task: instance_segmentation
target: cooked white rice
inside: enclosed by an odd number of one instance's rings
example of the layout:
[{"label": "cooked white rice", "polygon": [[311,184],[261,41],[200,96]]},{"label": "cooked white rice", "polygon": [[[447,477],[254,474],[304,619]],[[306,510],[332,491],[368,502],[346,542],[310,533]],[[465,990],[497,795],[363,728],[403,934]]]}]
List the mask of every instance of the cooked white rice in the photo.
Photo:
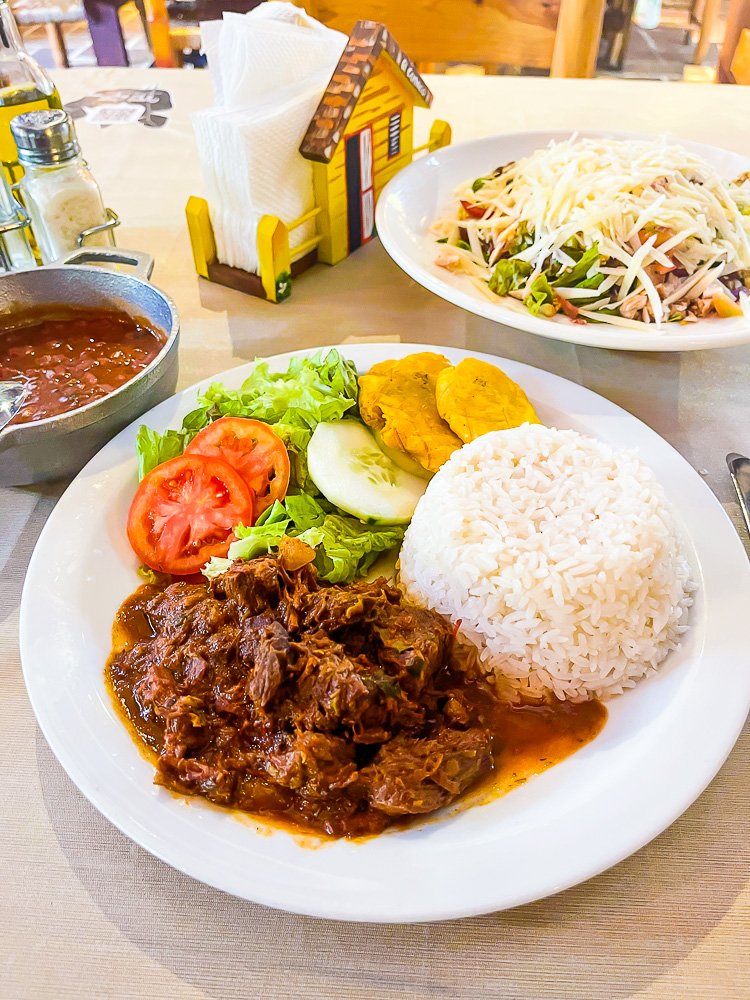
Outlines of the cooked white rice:
[{"label": "cooked white rice", "polygon": [[509,677],[513,686],[535,697],[551,690],[559,699],[578,700],[616,695],[656,669],[667,654],[678,646],[691,602],[689,568],[669,503],[650,469],[632,452],[620,451],[573,431],[526,424],[519,428],[486,434],[457,451],[433,478],[417,507],[400,553],[400,582],[411,600],[441,612],[477,647],[484,670]]}]

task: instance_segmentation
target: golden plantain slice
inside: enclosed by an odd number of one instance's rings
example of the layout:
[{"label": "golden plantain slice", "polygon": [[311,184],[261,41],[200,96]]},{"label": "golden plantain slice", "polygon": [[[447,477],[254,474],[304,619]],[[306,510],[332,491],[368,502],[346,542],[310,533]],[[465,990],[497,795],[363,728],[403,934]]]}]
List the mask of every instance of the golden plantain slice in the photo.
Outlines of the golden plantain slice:
[{"label": "golden plantain slice", "polygon": [[375,365],[359,379],[359,405],[362,418],[368,425],[379,431],[383,441],[387,446],[407,453],[429,472],[435,472],[462,443],[440,416],[436,404],[435,391],[438,375],[451,365],[443,356],[428,352],[421,352],[396,361],[386,361]]},{"label": "golden plantain slice", "polygon": [[526,423],[541,423],[523,390],[497,367],[481,360],[470,358],[462,361],[456,366],[443,369],[437,376],[436,391],[437,410],[463,442],[469,442],[489,431],[507,429]]}]

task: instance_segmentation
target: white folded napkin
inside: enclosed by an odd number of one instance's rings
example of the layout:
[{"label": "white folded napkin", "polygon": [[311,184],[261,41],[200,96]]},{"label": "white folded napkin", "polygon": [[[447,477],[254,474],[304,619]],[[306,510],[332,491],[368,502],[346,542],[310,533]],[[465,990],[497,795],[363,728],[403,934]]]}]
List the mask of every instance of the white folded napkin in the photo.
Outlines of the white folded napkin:
[{"label": "white folded napkin", "polygon": [[[262,214],[274,214],[289,223],[313,207],[312,166],[297,150],[347,41],[345,35],[327,28],[292,4],[271,0],[245,15],[225,13],[223,20],[200,25],[213,81],[217,107],[194,114],[193,122],[219,260],[257,274],[258,266],[256,243],[257,223]],[[308,223],[289,234],[292,249],[314,235],[315,224]]]}]

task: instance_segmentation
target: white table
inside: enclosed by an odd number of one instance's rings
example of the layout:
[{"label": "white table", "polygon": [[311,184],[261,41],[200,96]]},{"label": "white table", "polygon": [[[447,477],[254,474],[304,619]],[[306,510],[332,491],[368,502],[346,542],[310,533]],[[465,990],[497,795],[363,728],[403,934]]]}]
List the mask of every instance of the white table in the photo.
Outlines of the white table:
[{"label": "white table", "polygon": [[[0,814],[0,999],[48,998],[370,998],[413,997],[606,1000],[625,997],[724,1000],[750,997],[750,738],[747,729],[723,770],[705,794],[674,826],[636,856],[579,888],[509,913],[432,926],[364,927],[294,917],[232,899],[178,874],[126,840],[85,801],[62,771],[37,729],[23,687],[17,644],[18,612],[23,577],[36,539],[64,484],[0,492],[0,704],[3,799]],[[60,91],[68,101],[111,87],[156,87],[170,91],[174,107],[164,128],[79,126],[80,141],[109,203],[123,218],[118,243],[152,252],[158,260],[153,280],[174,297],[182,314],[181,387],[261,354],[358,338],[396,338],[466,347],[529,362],[592,388],[644,419],[683,453],[737,518],[723,455],[750,449],[750,396],[746,387],[750,348],[695,353],[635,355],[564,345],[498,329],[437,299],[406,278],[374,242],[334,269],[319,266],[297,280],[292,299],[278,307],[195,279],[184,220],[184,201],[201,187],[188,115],[211,102],[209,77],[201,72],[100,70],[58,72]],[[434,116],[451,120],[456,142],[500,130],[609,127],[661,131],[750,153],[750,89],[647,82],[433,77],[435,105],[416,122],[424,137]]]}]

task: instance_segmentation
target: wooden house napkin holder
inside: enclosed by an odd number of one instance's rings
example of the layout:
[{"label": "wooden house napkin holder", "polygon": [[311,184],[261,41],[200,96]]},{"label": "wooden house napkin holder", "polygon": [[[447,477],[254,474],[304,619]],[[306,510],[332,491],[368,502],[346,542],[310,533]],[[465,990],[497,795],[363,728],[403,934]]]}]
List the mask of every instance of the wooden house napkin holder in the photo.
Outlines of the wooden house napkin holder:
[{"label": "wooden house napkin holder", "polygon": [[[430,107],[433,97],[411,60],[403,52],[383,24],[360,20],[355,26],[301,144],[300,153],[312,163],[315,207],[287,225],[276,216],[266,215],[260,219],[257,231],[258,275],[219,262],[208,203],[195,195],[188,200],[186,214],[196,271],[202,278],[279,303],[291,294],[293,279],[316,262],[336,264],[375,236],[375,204],[383,186],[419,152],[441,148],[451,142],[451,125],[439,120],[433,123],[427,144],[413,147],[413,106]],[[317,234],[290,249],[290,233],[315,219]]]}]

